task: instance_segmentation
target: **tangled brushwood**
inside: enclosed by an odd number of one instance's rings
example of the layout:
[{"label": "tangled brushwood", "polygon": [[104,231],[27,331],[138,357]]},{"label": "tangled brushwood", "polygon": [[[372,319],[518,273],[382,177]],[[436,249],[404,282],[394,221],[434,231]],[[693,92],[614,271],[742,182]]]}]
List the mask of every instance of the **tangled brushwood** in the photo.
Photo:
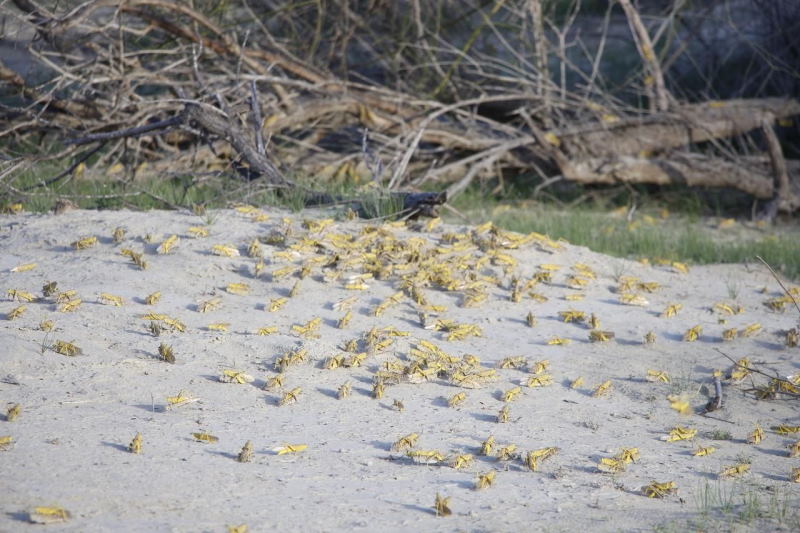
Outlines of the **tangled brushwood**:
[{"label": "tangled brushwood", "polygon": [[[681,0],[634,5],[630,0],[618,0],[597,14],[577,1],[568,5],[540,0],[393,2],[382,0],[288,4],[270,1],[195,2],[151,0],[67,2],[14,0],[0,7],[5,21],[0,68],[3,160],[0,164],[1,193],[19,201],[46,186],[90,172],[133,183],[146,177],[191,176],[196,182],[223,175],[277,194],[300,193],[305,205],[347,202],[351,199],[320,192],[295,177],[314,176],[318,183],[369,185],[397,201],[399,212],[429,215],[476,180],[496,178],[498,183],[536,178],[536,194],[558,182],[679,184],[735,188],[765,202],[761,215],[768,218],[800,208],[800,188],[792,179],[800,166],[783,156],[781,132],[800,111],[800,103],[775,83],[728,91],[730,99],[708,100],[717,88],[710,86],[694,91],[681,85],[680,61],[696,65],[698,21],[714,21],[715,7],[694,8]],[[777,27],[767,43],[753,43],[749,67],[764,79],[797,85],[799,77],[783,50],[796,33]],[[45,160],[58,161],[64,172],[34,185],[15,185],[15,174]],[[762,17],[762,26],[791,15],[793,2],[749,0],[748,8]],[[636,66],[616,78],[611,71],[612,33],[627,46]],[[442,193],[415,194],[424,185]]]}]

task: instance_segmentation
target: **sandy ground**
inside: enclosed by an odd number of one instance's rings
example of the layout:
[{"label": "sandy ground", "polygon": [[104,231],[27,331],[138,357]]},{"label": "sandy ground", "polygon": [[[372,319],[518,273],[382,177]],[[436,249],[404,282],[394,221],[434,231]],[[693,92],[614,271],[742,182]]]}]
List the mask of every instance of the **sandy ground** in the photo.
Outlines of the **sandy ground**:
[{"label": "sandy ground", "polygon": [[[770,427],[800,424],[797,400],[757,401],[745,391],[767,380],[755,374],[736,383],[723,379],[724,407],[704,416],[716,368],[726,377],[733,364],[715,349],[785,377],[800,373],[800,348],[785,348],[783,331],[798,325],[796,311],[772,312],[762,302],[783,295],[766,268],[738,265],[676,268],[615,259],[570,244],[493,233],[490,229],[440,225],[432,229],[350,222],[306,230],[303,220],[323,215],[229,210],[202,218],[188,213],[72,211],[58,216],[25,214],[0,217],[0,288],[33,293],[39,299],[27,303],[4,297],[0,310],[0,407],[22,406],[15,421],[0,421],[0,435],[13,439],[0,454],[0,531],[225,531],[228,526],[247,524],[250,531],[576,531],[650,530],[657,525],[679,529],[703,508],[697,501],[705,489],[798,502],[800,486],[789,479],[800,458],[788,458],[788,448],[800,435],[780,435]],[[600,329],[616,335],[607,342],[590,342],[588,321],[565,322],[559,313],[571,309],[597,315]],[[366,355],[360,367],[325,369],[325,360],[341,354],[351,338]],[[412,450],[437,450],[444,460],[416,461],[391,445],[410,432],[420,435]],[[263,390],[281,357],[303,348],[308,356],[285,369],[282,388]],[[36,506],[59,506],[71,513],[68,521],[44,526],[29,522]],[[635,446],[641,456],[618,473],[601,472],[597,463]],[[482,335],[447,341],[449,332],[432,328],[439,319],[478,326]],[[427,357],[405,377],[420,341],[429,341],[447,355]],[[661,499],[645,497],[641,488],[653,481],[674,483],[678,491]],[[524,462],[529,451],[556,446],[558,451],[532,471]],[[722,330],[761,323],[755,335],[723,342]],[[552,385],[528,387],[538,361],[546,361]],[[415,283],[429,307],[425,311],[407,294],[387,300],[404,286]],[[693,440],[666,442],[666,436],[676,425],[698,430]],[[219,381],[225,369],[245,372],[255,380],[241,384]],[[148,313],[167,315],[185,325],[185,332],[172,331],[164,321],[142,319]],[[334,303],[355,296],[350,324],[337,328],[345,311]],[[727,467],[749,461],[749,472],[729,479],[718,475]],[[83,302],[70,312],[56,298],[69,289]],[[259,276],[247,246],[258,237],[263,261]],[[373,382],[378,371],[385,371],[385,396],[373,399]],[[436,494],[449,498],[450,517],[433,513]],[[74,344],[82,353],[71,357],[55,352],[58,340]],[[392,337],[380,332],[370,346],[367,333],[391,326],[409,335]],[[237,454],[248,439],[253,445],[252,462],[237,462]],[[689,415],[672,409],[669,394],[689,402]],[[494,484],[476,491],[478,476],[495,470]],[[648,369],[668,373],[670,383],[646,381]],[[173,347],[174,365],[159,359],[160,343]],[[159,244],[174,233],[179,240],[167,254],[158,253]],[[741,305],[744,312],[729,317],[714,303]],[[213,245],[232,245],[239,256],[214,255]],[[490,456],[479,456],[482,443],[492,435],[497,443]],[[94,235],[98,243],[77,251],[70,243]],[[278,455],[276,446],[307,444],[303,451]],[[305,337],[298,327],[320,317],[318,329]],[[648,305],[622,305],[623,294],[645,298]],[[749,444],[748,437],[759,424],[765,431],[762,442]],[[141,253],[147,269],[137,267],[123,249]],[[526,361],[520,368],[499,368],[508,356]],[[687,329],[703,326],[696,342],[683,341]],[[551,281],[529,282],[542,269],[551,268]],[[135,433],[142,435],[141,454],[128,451]],[[669,304],[683,304],[674,318],[660,316]],[[465,468],[452,468],[456,456],[473,454]],[[506,461],[496,458],[499,448],[517,445]],[[229,284],[247,283],[247,294],[229,293]],[[337,389],[349,381],[351,396],[337,400]],[[286,393],[298,387],[297,401],[279,405]],[[57,292],[44,299],[42,286],[57,281]],[[198,442],[193,432],[217,436],[217,442]],[[193,238],[188,229],[207,227],[209,236]],[[578,290],[567,286],[575,274],[587,284]],[[200,313],[204,303],[217,297],[219,308]],[[458,362],[466,353],[478,357],[479,366]],[[181,393],[192,400],[176,407],[168,403]],[[451,408],[447,400],[462,391],[467,398]],[[153,321],[164,327],[158,339],[147,329]],[[519,302],[513,302],[513,277],[520,279]],[[692,454],[706,445],[717,449],[707,457]],[[611,381],[607,394],[594,396],[596,386]],[[469,306],[468,296],[482,293],[487,299]],[[271,301],[287,298],[282,308],[270,313]],[[161,300],[149,306],[144,299],[158,290]],[[352,279],[367,270],[383,279]],[[127,231],[115,244],[111,233],[120,226]],[[498,423],[498,413],[507,404],[508,422]],[[548,345],[553,336],[569,340],[568,345]],[[347,283],[369,285],[365,290],[346,289]],[[258,336],[257,329],[272,326],[276,332]],[[656,336],[653,345],[642,342],[648,331]],[[122,297],[121,307],[100,293]],[[375,317],[376,306],[386,301],[385,312]],[[532,328],[525,319],[530,311],[537,321]],[[41,322],[50,320],[53,330],[43,332]],[[229,323],[227,332],[207,328]],[[480,388],[457,386],[474,380]]]}]

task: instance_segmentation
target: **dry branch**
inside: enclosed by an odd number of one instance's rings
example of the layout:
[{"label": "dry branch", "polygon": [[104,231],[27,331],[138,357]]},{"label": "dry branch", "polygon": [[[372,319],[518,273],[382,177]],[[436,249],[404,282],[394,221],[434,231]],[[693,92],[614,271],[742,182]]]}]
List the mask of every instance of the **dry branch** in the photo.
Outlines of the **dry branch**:
[{"label": "dry branch", "polygon": [[[598,123],[555,133],[560,148],[549,150],[565,178],[582,183],[612,184],[616,182],[736,188],[761,199],[777,198],[775,210],[791,212],[800,208],[800,190],[793,190],[779,144],[771,127],[775,120],[800,114],[800,104],[797,100],[772,98],[757,100],[739,100],[685,105],[671,113],[651,115],[639,120],[630,120],[604,126]],[[677,150],[691,145],[740,135],[761,127],[766,133],[775,179],[771,178],[768,169],[743,166],[741,161],[730,161],[723,158]]]},{"label": "dry branch", "polygon": [[203,106],[192,104],[186,107],[186,120],[196,123],[204,130],[225,140],[231,144],[236,151],[248,163],[249,167],[256,175],[265,179],[268,185],[280,187],[289,187],[293,186],[269,159],[266,154],[259,151],[258,147],[248,140],[241,128],[234,123],[232,118],[221,113],[217,109],[207,105]]},{"label": "dry branch", "polygon": [[[542,6],[542,0],[529,0],[529,5],[533,26],[533,37],[535,45],[535,64],[538,75],[544,80],[550,80],[549,71],[548,58],[547,41],[544,29],[544,16]],[[548,113],[549,105],[549,88],[547,83],[539,83],[537,94],[542,100],[545,112]]]},{"label": "dry branch", "polygon": [[727,161],[720,158],[681,152],[661,158],[644,158],[633,156],[622,156],[606,159],[586,159],[574,162],[569,160],[563,163],[561,169],[566,179],[583,183],[604,184],[622,183],[668,185],[683,185],[691,187],[726,187],[739,189],[758,198],[767,199],[771,198],[773,193],[773,180],[765,168],[760,173],[753,169],[743,168],[738,163]]},{"label": "dry branch", "polygon": [[774,130],[773,125],[775,121],[773,117],[765,117],[762,127],[768,148],[768,152],[774,176],[773,196],[771,202],[776,205],[769,207],[770,211],[767,215],[770,219],[774,217],[774,212],[778,210],[789,211],[793,210],[799,198],[792,193],[788,171],[779,140]]},{"label": "dry branch", "polygon": [[[372,179],[359,143],[351,139],[367,128],[371,136],[370,156],[389,171],[378,175],[391,190],[426,181],[436,182],[455,196],[475,179],[534,171],[546,184],[563,179],[586,183],[644,183],[737,188],[759,198],[778,198],[774,207],[785,212],[800,209],[792,161],[785,161],[772,122],[800,114],[798,100],[773,98],[679,104],[670,97],[650,36],[631,0],[619,0],[650,79],[657,112],[627,108],[599,87],[602,45],[587,74],[571,62],[569,53],[578,3],[559,29],[544,13],[542,0],[505,0],[474,4],[479,26],[460,47],[444,42],[426,26],[430,5],[414,1],[409,28],[416,42],[399,42],[396,56],[381,57],[370,15],[341,6],[342,27],[329,34],[331,51],[355,39],[382,68],[399,64],[395,84],[350,75],[305,55],[301,59],[261,21],[253,22],[256,6],[239,6],[248,18],[237,25],[204,13],[189,3],[160,0],[89,0],[62,14],[27,0],[13,0],[23,17],[50,46],[31,43],[31,54],[54,75],[47,85],[35,85],[0,60],[0,83],[13,88],[25,103],[6,116],[17,118],[0,128],[0,138],[19,138],[47,131],[74,145],[116,140],[104,147],[106,161],[120,159],[132,169],[147,160],[154,169],[197,159],[207,167],[234,168],[269,188],[296,188],[279,169],[293,162],[292,172],[316,174],[324,164],[330,176]],[[723,159],[709,144],[762,130],[773,167],[739,157]],[[529,56],[514,47],[492,18],[505,12],[516,21],[532,19],[534,47]],[[495,35],[514,61],[469,54],[486,28]],[[427,211],[444,197],[414,197],[397,193]],[[550,78],[548,54],[559,59],[560,92]],[[286,21],[310,30],[302,14],[287,7]],[[426,90],[414,91],[414,68],[430,77]],[[567,73],[590,84],[577,91],[566,85]],[[314,22],[313,51],[323,39],[320,18]],[[431,97],[446,85],[453,100],[444,102]],[[307,191],[314,201],[339,201],[323,194]],[[549,51],[544,27],[558,35]],[[520,39],[530,43],[532,30],[525,24]],[[219,138],[231,144],[233,153],[219,149]],[[484,109],[504,109],[505,116],[490,116]],[[78,145],[64,155],[80,158]],[[137,44],[140,38],[149,43],[146,49]],[[431,65],[416,65],[421,56]],[[309,39],[298,29],[298,39]]]},{"label": "dry branch", "polygon": [[647,75],[644,80],[644,84],[647,91],[651,96],[651,111],[664,112],[668,111],[670,104],[670,97],[667,91],[662,71],[648,32],[641,20],[638,12],[629,0],[618,0],[624,11],[630,25],[638,51],[644,62]]},{"label": "dry branch", "polygon": [[573,158],[651,154],[666,150],[671,150],[716,139],[730,138],[762,127],[765,121],[791,117],[800,114],[800,101],[793,99],[767,98],[765,99],[717,101],[681,105],[671,113],[662,113],[610,123],[601,121],[554,131],[566,153]]}]

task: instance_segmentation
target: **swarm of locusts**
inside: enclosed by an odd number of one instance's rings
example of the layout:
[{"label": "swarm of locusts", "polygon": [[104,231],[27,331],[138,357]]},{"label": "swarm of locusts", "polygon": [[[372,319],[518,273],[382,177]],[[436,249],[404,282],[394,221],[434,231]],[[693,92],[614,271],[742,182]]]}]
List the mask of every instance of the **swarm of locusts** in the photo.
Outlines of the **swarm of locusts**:
[{"label": "swarm of locusts", "polygon": [[[252,369],[216,368],[215,373],[234,395],[246,391],[268,396],[281,413],[302,411],[320,396],[313,384],[300,382],[298,368],[313,366],[319,372],[343,374],[330,394],[335,409],[345,409],[360,398],[353,383],[372,380],[364,395],[398,413],[412,412],[414,403],[395,398],[391,392],[436,383],[448,391],[436,399],[451,417],[485,404],[486,433],[474,436],[473,446],[454,450],[445,442],[428,442],[422,428],[409,428],[385,450],[397,464],[408,468],[437,467],[463,471],[477,489],[490,489],[517,471],[531,476],[572,460],[569,449],[542,445],[522,447],[489,434],[490,428],[504,429],[530,414],[525,402],[560,383],[567,394],[598,405],[624,393],[625,383],[597,376],[559,376],[559,357],[580,342],[598,349],[615,345],[616,333],[602,328],[603,321],[583,298],[599,285],[597,273],[585,263],[521,265],[514,252],[527,246],[555,258],[565,244],[538,233],[517,234],[488,223],[461,231],[436,231],[440,221],[364,224],[349,232],[341,231],[332,219],[293,221],[284,217],[265,234],[239,246],[223,241],[202,246],[215,262],[246,261],[246,281],[226,281],[195,299],[188,312],[207,319],[194,332],[217,338],[240,333],[258,338],[284,334],[296,343],[271,353],[269,376]],[[491,325],[455,321],[447,305],[476,310],[499,301],[516,311],[520,337],[538,339],[539,348],[555,355],[547,359],[512,352],[515,347],[481,357],[468,352],[470,344],[492,339]],[[108,312],[124,312],[138,304],[151,306],[135,315],[154,336],[193,333],[188,323],[153,308],[169,298],[168,287],[151,287],[138,298],[119,297],[114,286],[96,297]],[[138,276],[181,253],[197,239],[213,239],[210,229],[190,226],[183,234],[169,234],[144,261],[144,253],[124,247],[130,231],[114,230],[115,260],[132,263]],[[55,282],[48,282],[39,297],[21,287],[7,289],[7,298],[16,304],[4,314],[9,321],[23,322],[36,305],[48,304],[56,317],[88,311],[75,290],[59,291]],[[618,276],[615,301],[632,317],[657,296],[662,284],[629,276]],[[325,284],[344,297],[328,303],[336,318],[310,315],[281,321],[287,308],[310,291],[312,283]],[[670,395],[671,375],[660,369],[644,370],[638,378],[667,406],[685,418],[698,414],[689,397]],[[724,319],[746,312],[740,305],[716,303],[709,309],[720,316],[720,339],[731,342],[764,333],[758,322],[723,328]],[[641,469],[639,448],[629,447],[596,463],[597,474],[623,474],[629,468]],[[90,355],[88,345],[64,332],[62,339],[49,340],[42,348],[76,360]],[[263,297],[253,310],[260,315],[259,326],[243,332],[225,313],[254,297]],[[663,446],[689,445],[700,435],[689,421],[664,430]],[[149,352],[175,370],[193,354],[163,341]],[[764,399],[800,392],[800,378],[774,379],[756,392]],[[688,323],[671,328],[683,341],[699,343],[712,334],[712,327]],[[726,373],[712,376],[734,386],[753,374],[750,361],[743,357]],[[679,491],[675,481],[661,480],[641,488],[644,496],[666,499]],[[559,284],[563,306],[550,317],[529,309],[556,297],[542,294]],[[187,410],[204,401],[182,390],[175,396],[167,396],[166,410]],[[271,450],[283,460],[317,452],[311,444],[283,444]],[[657,316],[665,325],[677,323],[690,310],[670,301]],[[91,254],[105,245],[91,235],[72,242],[70,253]],[[333,331],[347,339],[315,360],[314,349]],[[137,432],[127,448],[133,454],[159,453]],[[541,318],[557,320],[563,336],[537,335]],[[239,463],[259,462],[249,439],[235,457]],[[259,223],[269,219],[252,206],[236,206],[236,212]],[[721,479],[748,475],[749,466],[736,464],[719,472]],[[218,445],[222,439],[204,430],[191,435],[203,445]],[[748,437],[749,444],[760,444],[770,436],[758,425]],[[436,515],[450,515],[449,499],[436,496]],[[292,289],[263,296],[263,285],[283,283]],[[787,305],[783,299],[773,298],[763,304],[778,313]],[[796,426],[780,425],[772,431],[786,436],[800,431]],[[705,457],[716,448],[697,445],[691,457]],[[389,325],[400,311],[419,318]],[[786,346],[797,346],[797,330],[786,332]],[[372,288],[391,288],[379,298],[366,298]],[[685,275],[686,265],[668,263],[675,276]],[[495,461],[497,469],[478,468],[476,459]],[[41,321],[41,332],[52,332],[58,321]],[[0,435],[0,451],[17,441]],[[11,271],[26,272],[37,268],[31,262]],[[644,337],[645,346],[657,342],[651,330]],[[370,323],[370,328],[356,332],[354,323]],[[5,418],[10,422],[19,416],[18,407]],[[800,455],[797,443],[788,452],[792,457]]]}]

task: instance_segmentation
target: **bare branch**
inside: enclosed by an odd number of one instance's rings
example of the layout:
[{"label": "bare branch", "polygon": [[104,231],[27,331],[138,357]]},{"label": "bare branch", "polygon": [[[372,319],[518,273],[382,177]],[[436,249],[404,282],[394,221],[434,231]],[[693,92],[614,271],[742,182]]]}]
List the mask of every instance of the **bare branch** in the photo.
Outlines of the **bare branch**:
[{"label": "bare branch", "polygon": [[626,15],[639,52],[642,58],[648,73],[644,80],[645,89],[649,92],[653,92],[654,96],[651,100],[653,104],[653,110],[663,112],[668,111],[670,106],[670,97],[667,91],[661,67],[653,47],[649,34],[643,24],[638,12],[629,0],[618,0]]}]

